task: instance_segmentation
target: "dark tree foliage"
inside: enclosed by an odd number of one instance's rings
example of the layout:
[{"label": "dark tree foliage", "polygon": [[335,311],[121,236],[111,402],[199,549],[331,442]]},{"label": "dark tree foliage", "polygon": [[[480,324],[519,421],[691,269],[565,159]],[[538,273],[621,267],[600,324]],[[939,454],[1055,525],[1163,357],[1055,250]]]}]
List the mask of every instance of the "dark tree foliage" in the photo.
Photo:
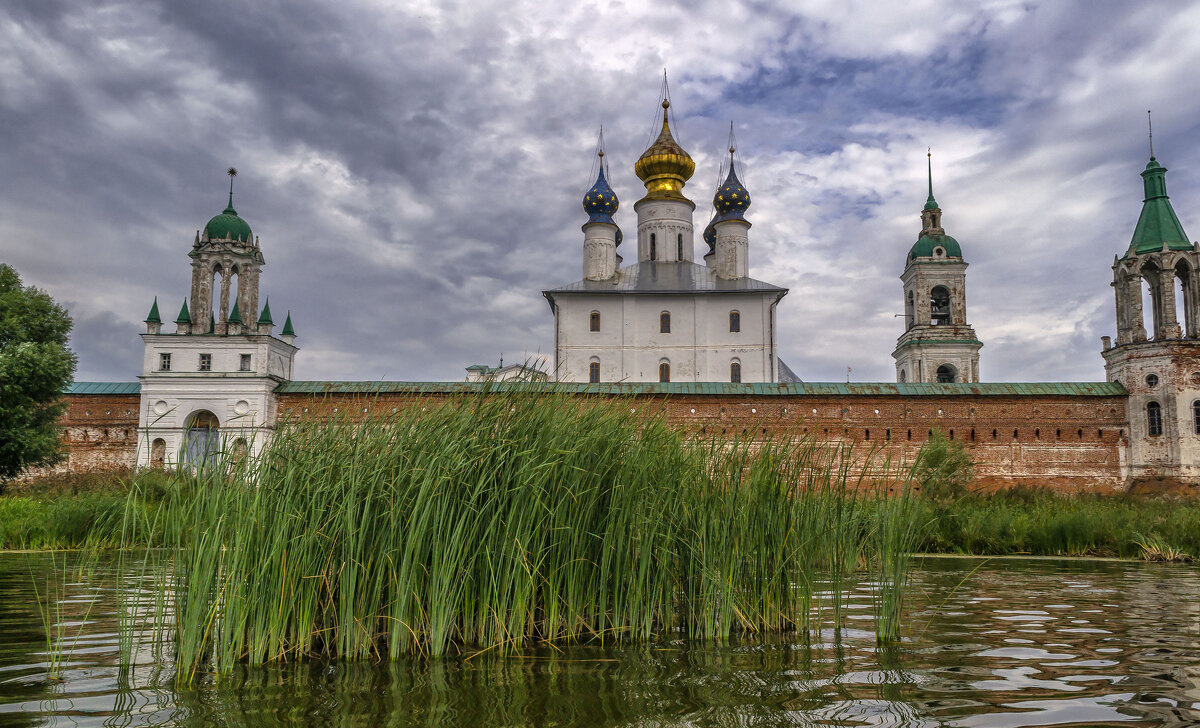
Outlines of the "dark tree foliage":
[{"label": "dark tree foliage", "polygon": [[72,380],[76,362],[75,356],[67,347],[67,339],[72,323],[65,309],[55,303],[49,295],[33,287],[24,287],[17,272],[8,265],[0,264],[0,485],[29,467],[52,464],[61,458],[58,420],[67,406],[62,397],[63,390]]}]

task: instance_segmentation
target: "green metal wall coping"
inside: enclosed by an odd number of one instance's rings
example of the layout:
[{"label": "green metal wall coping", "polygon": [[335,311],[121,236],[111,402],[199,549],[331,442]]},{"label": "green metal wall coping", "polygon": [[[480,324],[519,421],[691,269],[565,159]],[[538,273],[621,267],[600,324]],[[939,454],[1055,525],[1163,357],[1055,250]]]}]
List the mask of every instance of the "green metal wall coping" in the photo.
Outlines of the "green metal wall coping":
[{"label": "green metal wall coping", "polygon": [[637,395],[814,396],[1087,396],[1104,397],[1123,396],[1128,393],[1121,384],[1113,382],[974,383],[826,383],[812,382],[785,384],[759,383],[736,384],[728,383],[628,383],[622,384],[522,383],[413,382],[391,381],[288,381],[280,384],[275,391],[279,394],[360,394],[369,395],[391,393],[422,394],[441,394],[489,391],[507,392],[512,391],[561,392],[573,394]]},{"label": "green metal wall coping", "polygon": [[71,395],[131,394],[140,394],[140,383],[136,382],[73,382],[65,388],[65,393]]}]

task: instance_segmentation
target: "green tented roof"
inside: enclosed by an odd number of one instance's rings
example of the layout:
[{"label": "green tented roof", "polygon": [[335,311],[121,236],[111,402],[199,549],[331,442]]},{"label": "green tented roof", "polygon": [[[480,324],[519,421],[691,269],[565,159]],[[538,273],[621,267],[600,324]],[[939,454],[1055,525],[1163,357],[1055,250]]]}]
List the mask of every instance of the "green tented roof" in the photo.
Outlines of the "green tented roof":
[{"label": "green tented roof", "polygon": [[1152,156],[1145,169],[1141,174],[1144,180],[1145,196],[1142,209],[1131,242],[1131,248],[1134,254],[1140,254],[1161,251],[1165,243],[1169,250],[1190,250],[1192,246],[1177,217],[1166,193],[1165,176],[1167,169],[1159,164]]},{"label": "green tented roof", "polygon": [[273,325],[273,322],[269,306],[269,299],[267,299],[265,303],[257,323],[261,325]]},{"label": "green tented roof", "polygon": [[532,390],[542,392],[556,391],[573,394],[684,395],[732,395],[821,396],[836,395],[859,396],[946,396],[1121,396],[1128,393],[1122,385],[1112,382],[983,383],[824,383],[810,382],[783,384],[761,383],[738,384],[726,383],[680,383],[576,384],[439,382],[359,381],[288,381],[280,384],[275,391],[281,394],[381,394],[385,393],[446,394],[493,390],[504,391]]},{"label": "green tented roof", "polygon": [[161,323],[160,313],[157,304],[157,298],[155,297],[150,311],[145,321],[147,323]]},{"label": "green tented roof", "polygon": [[73,382],[64,390],[66,394],[75,395],[98,395],[121,394],[140,394],[140,383],[136,382]]},{"label": "green tented roof", "polygon": [[242,323],[238,302],[235,300],[233,308],[230,313],[227,320],[230,323]]}]

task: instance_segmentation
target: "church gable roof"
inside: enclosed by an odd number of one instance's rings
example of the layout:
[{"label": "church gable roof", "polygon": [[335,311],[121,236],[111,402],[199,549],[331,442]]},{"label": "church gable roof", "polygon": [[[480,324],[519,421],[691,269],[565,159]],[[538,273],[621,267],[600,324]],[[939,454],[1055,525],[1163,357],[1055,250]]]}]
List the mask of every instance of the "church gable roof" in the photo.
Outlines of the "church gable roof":
[{"label": "church gable roof", "polygon": [[714,269],[693,262],[643,262],[620,269],[612,280],[583,280],[561,287],[544,291],[545,295],[579,293],[607,293],[620,294],[635,293],[658,294],[723,293],[786,293],[788,289],[750,278],[728,279],[719,278]]}]

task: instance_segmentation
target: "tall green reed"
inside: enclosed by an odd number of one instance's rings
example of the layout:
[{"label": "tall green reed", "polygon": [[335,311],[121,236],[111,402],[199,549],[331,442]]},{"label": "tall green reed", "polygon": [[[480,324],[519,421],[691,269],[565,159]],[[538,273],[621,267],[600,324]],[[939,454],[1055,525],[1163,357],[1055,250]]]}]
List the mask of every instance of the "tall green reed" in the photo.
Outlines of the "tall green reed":
[{"label": "tall green reed", "polygon": [[908,542],[889,536],[887,517],[903,517],[907,493],[880,501],[867,474],[879,471],[872,457],[802,439],[696,439],[666,421],[649,400],[571,397],[531,386],[426,400],[387,414],[358,415],[363,409],[388,410],[369,398],[282,426],[261,456],[185,474],[150,522],[131,521],[177,551],[161,621],[173,638],[178,673],[186,680],[209,668],[223,675],[241,661],[253,664],[313,657],[355,660],[512,650],[536,641],[641,640],[672,634],[723,641],[735,633],[794,630],[806,635],[821,619],[819,601],[830,599],[838,622],[844,583],[861,563],[889,563],[886,583],[902,591],[907,564],[893,553]]}]

